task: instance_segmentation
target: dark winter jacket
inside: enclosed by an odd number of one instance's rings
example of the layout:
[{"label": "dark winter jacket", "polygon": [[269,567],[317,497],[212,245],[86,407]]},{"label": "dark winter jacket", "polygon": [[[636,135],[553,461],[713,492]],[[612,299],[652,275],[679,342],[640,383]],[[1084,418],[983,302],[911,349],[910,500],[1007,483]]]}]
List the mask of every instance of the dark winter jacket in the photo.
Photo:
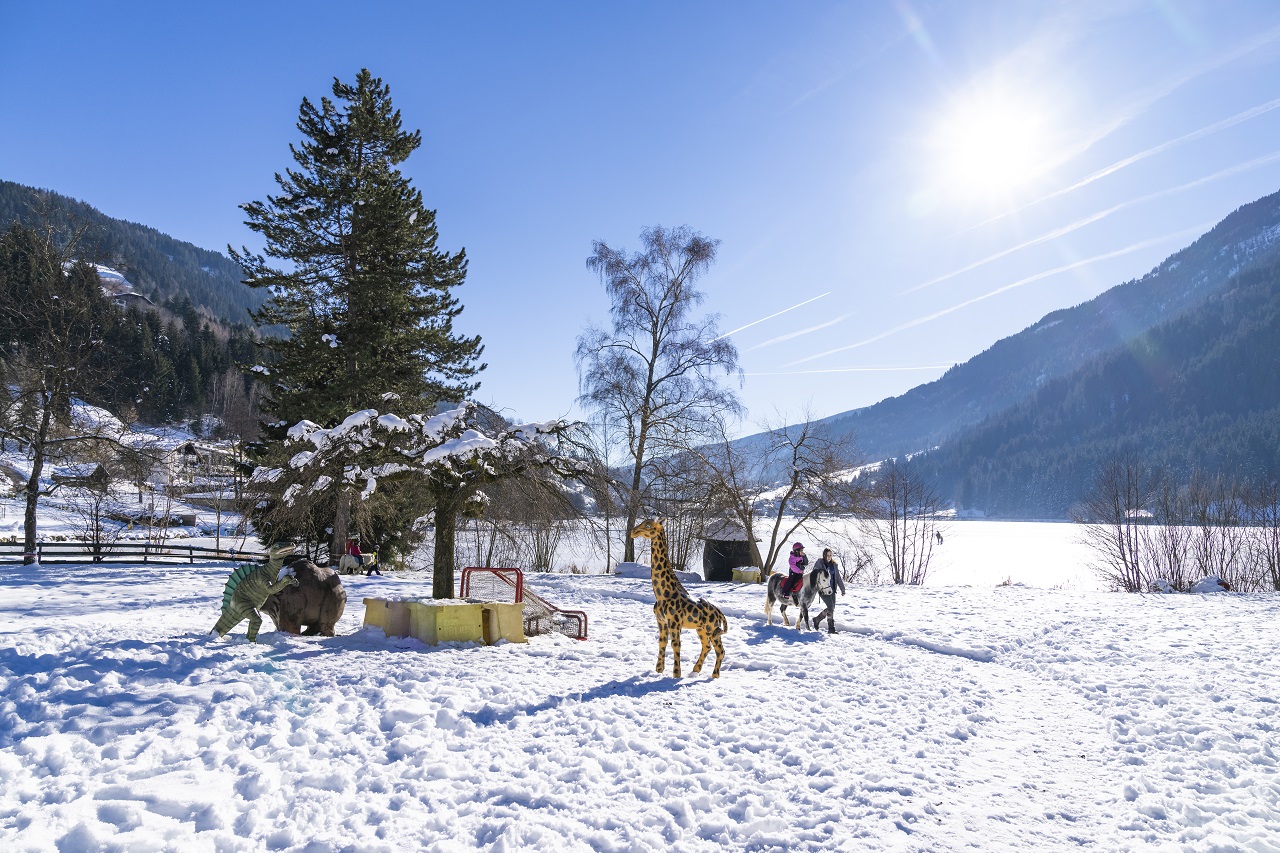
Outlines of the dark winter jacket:
[{"label": "dark winter jacket", "polygon": [[[829,575],[831,584],[832,596],[838,590],[841,594],[845,594],[845,588],[838,564],[834,559],[828,561],[820,557],[815,563],[813,572],[815,576],[820,572],[824,572]],[[818,581],[816,577],[813,582],[817,585]]]}]

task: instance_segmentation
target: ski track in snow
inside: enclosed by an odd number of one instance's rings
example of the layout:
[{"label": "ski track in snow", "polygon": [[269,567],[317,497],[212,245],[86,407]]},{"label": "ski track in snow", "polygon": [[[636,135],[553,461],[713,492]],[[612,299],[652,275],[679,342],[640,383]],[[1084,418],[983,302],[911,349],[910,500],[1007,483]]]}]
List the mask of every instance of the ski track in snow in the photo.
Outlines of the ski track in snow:
[{"label": "ski track in snow", "polygon": [[453,643],[434,647],[360,628],[366,595],[430,596],[430,576],[347,577],[348,605],[334,639],[273,633],[268,619],[257,645],[246,642],[243,623],[225,640],[210,639],[227,566],[0,567],[0,850],[207,850],[752,850],[1280,850],[1280,776],[1276,767],[1280,595],[1145,596],[1029,589],[853,587],[837,606],[838,635],[763,625],[763,586],[696,583],[689,592],[719,605],[730,619],[721,679],[688,675],[700,647],[693,631],[683,633],[683,680],[653,673],[657,646],[648,581],[622,577],[526,575],[532,589],[562,607],[588,611],[592,637],[583,643],[555,635],[489,647]]}]

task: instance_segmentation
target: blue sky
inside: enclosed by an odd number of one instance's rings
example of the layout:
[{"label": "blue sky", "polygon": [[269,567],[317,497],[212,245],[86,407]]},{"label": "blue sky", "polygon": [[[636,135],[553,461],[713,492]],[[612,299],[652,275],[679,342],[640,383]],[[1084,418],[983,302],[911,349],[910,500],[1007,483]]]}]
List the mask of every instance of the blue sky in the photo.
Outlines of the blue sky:
[{"label": "blue sky", "polygon": [[81,198],[110,215],[137,221],[210,249],[253,242],[238,205],[273,192],[272,174],[287,167],[299,100],[326,95],[334,75],[349,81],[362,66],[385,79],[408,127],[422,129],[425,144],[404,166],[438,216],[442,246],[471,258],[460,330],[484,337],[488,364],[478,398],[525,419],[577,414],[574,340],[587,323],[608,320],[604,289],[583,263],[595,238],[633,249],[644,226],[685,224],[722,241],[718,262],[702,282],[706,303],[740,348],[748,422],[830,415],[903,393],[1054,311],[1144,273],[1240,205],[1280,189],[1280,5],[1273,2],[870,2],[693,2],[675,3],[8,3],[1,5],[0,177]]}]

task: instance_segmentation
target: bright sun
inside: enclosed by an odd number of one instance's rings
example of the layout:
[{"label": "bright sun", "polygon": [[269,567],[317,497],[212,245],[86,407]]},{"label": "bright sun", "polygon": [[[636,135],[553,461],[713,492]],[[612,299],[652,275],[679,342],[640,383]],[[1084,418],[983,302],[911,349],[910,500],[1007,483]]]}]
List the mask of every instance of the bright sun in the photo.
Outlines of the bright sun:
[{"label": "bright sun", "polygon": [[966,94],[954,100],[938,125],[933,140],[939,181],[952,193],[968,197],[992,198],[1009,196],[1030,183],[1049,167],[1051,139],[1047,130],[1045,112],[1024,98],[1016,97],[1007,92],[987,91]]}]

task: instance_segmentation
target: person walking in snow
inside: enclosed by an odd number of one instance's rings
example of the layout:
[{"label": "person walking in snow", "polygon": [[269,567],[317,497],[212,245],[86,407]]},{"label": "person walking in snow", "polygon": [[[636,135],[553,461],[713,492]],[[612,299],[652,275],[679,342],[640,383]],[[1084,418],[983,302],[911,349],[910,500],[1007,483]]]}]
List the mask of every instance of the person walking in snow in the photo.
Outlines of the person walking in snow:
[{"label": "person walking in snow", "polygon": [[368,577],[375,573],[381,576],[381,573],[378,567],[378,550],[376,547],[371,550],[368,560],[364,560],[365,572],[365,576]]},{"label": "person walking in snow", "polygon": [[790,595],[798,589],[803,582],[803,576],[809,560],[804,553],[803,543],[795,542],[789,556],[789,573],[781,585],[781,591],[783,595]]},{"label": "person walking in snow", "polygon": [[834,612],[836,589],[842,597],[846,591],[838,564],[830,548],[823,549],[823,556],[814,564],[813,581],[825,607],[814,619],[814,628],[818,629],[824,617],[828,620],[828,634],[837,633],[834,621]]}]

